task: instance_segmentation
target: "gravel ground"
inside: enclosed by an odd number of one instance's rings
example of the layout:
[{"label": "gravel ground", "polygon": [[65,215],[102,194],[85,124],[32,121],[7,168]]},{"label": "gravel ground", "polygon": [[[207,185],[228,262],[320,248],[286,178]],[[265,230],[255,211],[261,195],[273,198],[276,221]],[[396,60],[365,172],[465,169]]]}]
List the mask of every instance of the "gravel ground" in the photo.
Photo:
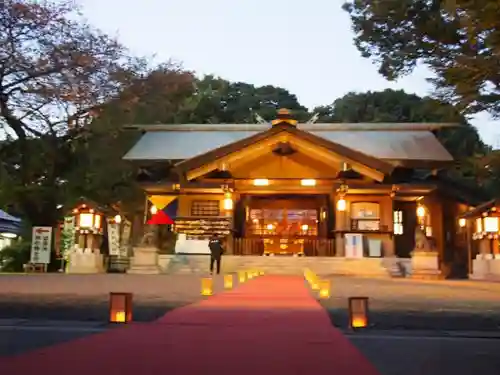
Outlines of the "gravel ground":
[{"label": "gravel ground", "polygon": [[340,327],[347,327],[348,317],[347,298],[353,296],[362,296],[369,297],[370,325],[375,328],[382,329],[456,330],[479,331],[498,330],[500,326],[500,283],[490,283],[464,280],[460,281],[425,281],[406,279],[375,279],[348,277],[331,277],[332,297],[328,300],[322,300],[321,304],[329,311],[333,324]]},{"label": "gravel ground", "polygon": [[[200,275],[128,275],[114,274],[92,275],[62,275],[58,274],[30,275],[0,275],[0,319],[29,319],[107,321],[108,298],[109,292],[132,292],[134,296],[134,321],[147,321],[155,319],[172,309],[200,300]],[[370,298],[370,322],[373,327],[381,329],[458,330],[491,330],[500,328],[500,283],[490,283],[471,281],[422,281],[403,279],[380,279],[345,277],[331,277],[332,297],[328,300],[322,300],[321,304],[329,311],[333,324],[340,327],[347,327],[347,298],[351,296],[366,296]],[[213,292],[222,292],[222,277],[216,277]]]}]

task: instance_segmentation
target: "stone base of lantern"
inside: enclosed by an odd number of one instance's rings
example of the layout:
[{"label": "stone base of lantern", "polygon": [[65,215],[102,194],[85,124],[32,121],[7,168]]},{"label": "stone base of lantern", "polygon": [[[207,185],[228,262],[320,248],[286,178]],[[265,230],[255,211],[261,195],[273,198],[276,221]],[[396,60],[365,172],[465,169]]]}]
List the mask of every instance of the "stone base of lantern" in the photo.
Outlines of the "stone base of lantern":
[{"label": "stone base of lantern", "polygon": [[412,278],[417,279],[438,279],[443,278],[439,267],[439,262],[438,253],[433,251],[416,251],[412,253]]},{"label": "stone base of lantern", "polygon": [[127,273],[134,274],[159,274],[160,272],[159,262],[158,255],[158,249],[155,247],[134,247],[133,252],[133,256],[130,260],[130,267],[127,271]]},{"label": "stone base of lantern", "polygon": [[78,249],[72,251],[69,255],[67,269],[66,267],[66,272],[72,274],[81,274],[104,273],[103,256],[96,250],[93,251],[89,249]]},{"label": "stone base of lantern", "polygon": [[481,280],[500,281],[500,255],[484,254],[478,254],[472,262],[472,272],[469,276],[470,279]]}]

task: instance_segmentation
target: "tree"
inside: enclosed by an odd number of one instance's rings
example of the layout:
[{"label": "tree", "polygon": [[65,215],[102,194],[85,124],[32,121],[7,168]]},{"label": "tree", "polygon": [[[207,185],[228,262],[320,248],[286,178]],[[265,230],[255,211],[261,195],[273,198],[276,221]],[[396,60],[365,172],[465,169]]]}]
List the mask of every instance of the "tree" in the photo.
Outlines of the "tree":
[{"label": "tree", "polygon": [[257,87],[251,84],[240,82],[231,82],[211,76],[207,76],[196,82],[196,91],[181,115],[179,116],[178,121],[196,123],[256,123],[256,114],[268,121],[275,119],[278,108],[286,108],[292,111],[296,118],[303,121],[308,119],[309,115],[307,108],[301,105],[296,96],[285,89],[269,85]]},{"label": "tree", "polygon": [[16,202],[17,209],[33,224],[52,225],[56,219],[58,199],[64,189],[66,169],[78,161],[73,158],[73,141],[101,105],[117,95],[137,74],[141,62],[131,60],[122,46],[110,38],[96,31],[76,17],[72,1],[50,1],[8,0],[0,3],[0,127],[8,137],[0,146],[0,156],[3,174],[8,180],[9,200]]},{"label": "tree", "polygon": [[385,122],[392,123],[399,122],[414,123],[418,122],[451,123],[458,123],[460,127],[439,130],[436,135],[452,155],[459,160],[477,155],[483,155],[489,148],[482,142],[476,129],[468,123],[466,119],[452,106],[431,98],[426,97],[422,98],[416,95],[403,92],[405,91],[388,89],[381,92],[349,93],[335,101],[331,106],[323,107],[313,110],[320,115],[319,121],[356,123],[361,122]]},{"label": "tree", "polygon": [[[140,132],[124,128],[124,125],[141,124],[174,123],[181,112],[185,110],[186,102],[194,94],[193,75],[172,64],[165,64],[156,68],[144,77],[137,78],[115,99],[100,107],[99,113],[85,128],[76,145],[79,163],[74,165],[68,178],[67,188],[71,197],[83,196],[104,205],[118,205],[123,214],[127,215],[137,209],[144,200],[143,192],[136,183],[137,167],[121,159],[140,137]],[[167,167],[162,165],[162,170]]]},{"label": "tree", "polygon": [[364,57],[372,59],[378,66],[380,73],[391,80],[411,72],[418,63],[423,63],[430,67],[436,75],[434,81],[437,96],[470,113],[486,110],[496,116],[500,116],[500,73],[498,67],[500,63],[500,3],[496,0],[376,0],[348,0],[343,7],[350,15],[355,36],[355,44]]}]

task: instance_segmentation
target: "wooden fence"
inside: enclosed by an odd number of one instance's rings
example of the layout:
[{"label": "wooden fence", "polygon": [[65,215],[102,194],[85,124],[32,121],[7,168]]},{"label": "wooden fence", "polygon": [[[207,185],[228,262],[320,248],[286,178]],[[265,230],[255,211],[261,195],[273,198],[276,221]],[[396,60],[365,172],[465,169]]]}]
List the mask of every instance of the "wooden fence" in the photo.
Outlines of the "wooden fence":
[{"label": "wooden fence", "polygon": [[[304,239],[304,256],[335,256],[335,239],[330,239],[323,238],[319,239]],[[262,238],[234,238],[232,244],[232,253],[235,255],[263,255],[264,251],[264,244]]]}]

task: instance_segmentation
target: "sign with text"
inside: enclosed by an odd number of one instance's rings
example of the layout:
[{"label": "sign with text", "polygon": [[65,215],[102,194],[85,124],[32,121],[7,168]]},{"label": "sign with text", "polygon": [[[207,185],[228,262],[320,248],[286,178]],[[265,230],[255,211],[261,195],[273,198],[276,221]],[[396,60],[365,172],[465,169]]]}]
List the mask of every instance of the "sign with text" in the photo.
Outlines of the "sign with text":
[{"label": "sign with text", "polygon": [[108,232],[108,239],[109,255],[114,256],[119,256],[120,254],[120,225],[116,223],[115,223],[113,219],[108,219],[107,224],[109,225],[107,226]]},{"label": "sign with text", "polygon": [[46,264],[50,263],[51,250],[52,234],[52,227],[33,227],[32,236],[32,241],[30,263]]}]

